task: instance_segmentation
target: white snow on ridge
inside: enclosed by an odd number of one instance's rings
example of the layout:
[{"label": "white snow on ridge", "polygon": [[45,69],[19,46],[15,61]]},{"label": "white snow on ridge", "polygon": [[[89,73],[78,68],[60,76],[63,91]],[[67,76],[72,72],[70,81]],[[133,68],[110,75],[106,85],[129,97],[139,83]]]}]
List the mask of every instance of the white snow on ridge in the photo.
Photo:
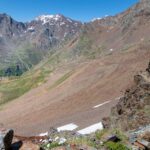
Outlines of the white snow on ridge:
[{"label": "white snow on ridge", "polygon": [[97,20],[101,20],[103,18],[93,18],[92,21],[93,22]]},{"label": "white snow on ridge", "polygon": [[34,19],[37,21],[39,21],[39,20],[43,22],[43,24],[45,24],[51,21],[52,20],[58,21],[61,17],[61,16],[57,14],[58,15],[42,15]]},{"label": "white snow on ridge", "polygon": [[57,128],[58,132],[63,131],[72,131],[76,129],[77,128],[79,127],[75,124],[71,123],[66,125],[65,125]]},{"label": "white snow on ridge", "polygon": [[73,25],[78,26],[78,23],[77,22]]},{"label": "white snow on ridge", "polygon": [[68,18],[67,19],[68,21],[72,23],[72,20]]},{"label": "white snow on ridge", "polygon": [[65,25],[65,22],[61,22],[60,25],[60,26]]},{"label": "white snow on ridge", "polygon": [[34,27],[32,26],[27,29],[29,30],[34,30]]},{"label": "white snow on ridge", "polygon": [[93,108],[97,108],[102,106],[108,103],[110,103],[110,101],[106,101],[106,102],[100,104],[93,107]]},{"label": "white snow on ridge", "polygon": [[102,130],[103,128],[103,126],[101,122],[99,123],[97,123],[92,125],[88,127],[78,131],[78,133],[84,135],[93,133],[97,131],[98,130]]}]

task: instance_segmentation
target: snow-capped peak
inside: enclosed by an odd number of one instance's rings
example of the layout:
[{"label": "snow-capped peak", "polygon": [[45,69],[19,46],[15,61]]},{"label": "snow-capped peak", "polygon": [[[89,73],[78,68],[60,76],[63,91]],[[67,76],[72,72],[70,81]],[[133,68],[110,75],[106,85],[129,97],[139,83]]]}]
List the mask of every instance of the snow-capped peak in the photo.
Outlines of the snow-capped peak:
[{"label": "snow-capped peak", "polygon": [[97,20],[101,20],[103,18],[93,18],[92,21],[93,22]]},{"label": "snow-capped peak", "polygon": [[61,17],[62,16],[57,14],[55,15],[42,15],[36,18],[35,20],[38,21],[42,21],[43,23],[44,24],[52,20],[56,21],[60,19]]}]

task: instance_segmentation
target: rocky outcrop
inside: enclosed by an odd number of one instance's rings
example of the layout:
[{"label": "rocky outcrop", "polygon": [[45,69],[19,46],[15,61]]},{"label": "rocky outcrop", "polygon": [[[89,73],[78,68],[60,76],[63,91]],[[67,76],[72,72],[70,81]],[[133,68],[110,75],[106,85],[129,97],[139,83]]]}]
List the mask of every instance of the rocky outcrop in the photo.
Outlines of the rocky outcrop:
[{"label": "rocky outcrop", "polygon": [[146,70],[150,75],[150,64],[149,62],[148,68]]},{"label": "rocky outcrop", "polygon": [[7,130],[9,131],[0,132],[0,150],[5,150],[3,149],[7,150],[10,150],[11,148],[12,141],[13,139],[14,131],[12,130]]},{"label": "rocky outcrop", "polygon": [[135,76],[134,77],[134,84],[131,88],[126,90],[124,95],[125,96],[121,98],[116,106],[112,109],[111,120],[111,127],[114,128],[119,128],[123,130],[126,130],[135,129],[141,126],[144,126],[150,124],[150,116],[149,112],[150,108],[150,71],[150,63],[148,67],[146,70],[146,72],[143,72]]},{"label": "rocky outcrop", "polygon": [[30,150],[28,149],[33,150],[42,150],[39,145],[31,141],[33,140],[27,138],[26,139],[19,137],[14,136],[14,131],[12,130],[2,130],[4,131],[0,131],[0,150]]}]

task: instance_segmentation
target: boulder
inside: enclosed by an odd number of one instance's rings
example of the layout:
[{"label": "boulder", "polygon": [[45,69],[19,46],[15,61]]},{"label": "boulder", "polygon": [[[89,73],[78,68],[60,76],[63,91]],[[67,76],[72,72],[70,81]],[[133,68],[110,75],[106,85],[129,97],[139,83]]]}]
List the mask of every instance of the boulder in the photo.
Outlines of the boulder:
[{"label": "boulder", "polygon": [[135,75],[134,77],[134,81],[137,85],[143,82],[144,80],[142,76],[140,75]]},{"label": "boulder", "polygon": [[4,149],[4,144],[3,140],[3,136],[0,132],[0,150]]},{"label": "boulder", "polygon": [[146,70],[150,75],[150,61],[148,67]]},{"label": "boulder", "polygon": [[145,90],[150,91],[150,83],[143,83],[139,86]]},{"label": "boulder", "polygon": [[1,132],[0,133],[0,150],[10,150],[11,149],[12,139],[13,141],[14,131],[12,130],[7,130],[9,131]]},{"label": "boulder", "polygon": [[102,120],[103,127],[106,129],[109,129],[110,125],[111,122],[110,117],[104,117]]}]

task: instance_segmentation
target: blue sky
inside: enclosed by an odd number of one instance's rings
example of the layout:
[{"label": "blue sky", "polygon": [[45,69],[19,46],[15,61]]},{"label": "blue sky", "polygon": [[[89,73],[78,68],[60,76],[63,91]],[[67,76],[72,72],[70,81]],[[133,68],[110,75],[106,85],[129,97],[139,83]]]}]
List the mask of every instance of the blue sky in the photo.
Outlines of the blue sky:
[{"label": "blue sky", "polygon": [[10,15],[15,19],[19,21],[25,21],[23,22],[29,21],[33,19],[37,16],[44,14],[62,14],[71,18],[85,22],[89,21],[93,18],[102,17],[106,15],[112,15],[116,14],[125,10],[129,7],[139,1],[137,0],[0,0],[0,13],[6,13]]}]

